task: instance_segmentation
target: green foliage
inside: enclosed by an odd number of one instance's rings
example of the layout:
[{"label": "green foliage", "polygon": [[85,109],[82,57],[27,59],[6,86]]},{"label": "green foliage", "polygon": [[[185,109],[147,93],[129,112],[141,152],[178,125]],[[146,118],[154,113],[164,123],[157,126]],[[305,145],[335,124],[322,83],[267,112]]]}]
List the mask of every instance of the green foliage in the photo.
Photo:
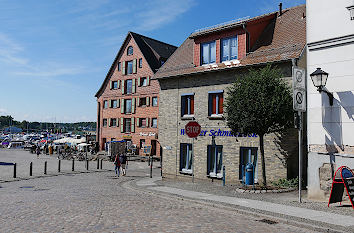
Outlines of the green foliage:
[{"label": "green foliage", "polygon": [[292,179],[288,179],[290,180],[284,178],[282,179],[277,180],[279,181],[273,182],[272,181],[272,185],[279,188],[289,188],[298,187],[298,177]]},{"label": "green foliage", "polygon": [[234,133],[239,132],[248,134],[251,133],[262,135],[274,132],[278,132],[291,125],[293,120],[292,97],[290,87],[282,78],[282,74],[280,70],[269,65],[258,70],[252,69],[247,74],[242,77],[237,79],[233,86],[229,88],[226,103],[227,123]]}]

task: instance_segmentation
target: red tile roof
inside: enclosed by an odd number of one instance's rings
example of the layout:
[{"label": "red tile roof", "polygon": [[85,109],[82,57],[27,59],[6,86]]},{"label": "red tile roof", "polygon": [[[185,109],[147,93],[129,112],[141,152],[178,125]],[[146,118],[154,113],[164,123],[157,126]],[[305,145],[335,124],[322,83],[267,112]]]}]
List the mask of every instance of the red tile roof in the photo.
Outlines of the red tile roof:
[{"label": "red tile roof", "polygon": [[[199,36],[200,32],[191,34],[158,71],[153,77],[158,79],[206,72],[228,69],[266,63],[284,61],[300,57],[305,47],[306,41],[306,20],[305,15],[306,9],[304,4],[296,7],[285,9],[281,15],[277,17],[267,26],[258,39],[249,53],[242,59],[238,62],[234,63],[221,63],[210,66],[195,66],[193,63],[193,55],[194,37]],[[261,18],[258,16],[241,22],[246,23]],[[270,17],[268,16],[275,13],[263,15],[265,17]],[[234,26],[239,27],[240,25],[236,23]],[[213,28],[212,32],[219,29]],[[229,24],[227,28],[231,28]],[[208,32],[203,32],[204,34]]]}]

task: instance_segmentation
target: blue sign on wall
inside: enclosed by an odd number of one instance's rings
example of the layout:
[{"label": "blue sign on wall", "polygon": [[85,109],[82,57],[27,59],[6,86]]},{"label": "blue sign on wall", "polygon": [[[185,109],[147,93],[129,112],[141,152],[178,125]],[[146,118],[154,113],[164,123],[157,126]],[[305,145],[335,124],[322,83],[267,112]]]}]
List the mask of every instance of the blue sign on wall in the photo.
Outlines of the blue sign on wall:
[{"label": "blue sign on wall", "polygon": [[[218,129],[219,130],[210,129],[212,130],[201,130],[201,134],[200,132],[199,136],[214,136],[231,137],[257,137],[257,135],[255,133],[251,134],[244,134],[238,133],[234,134],[230,131]],[[181,135],[185,135],[185,129],[181,129],[180,133]]]}]

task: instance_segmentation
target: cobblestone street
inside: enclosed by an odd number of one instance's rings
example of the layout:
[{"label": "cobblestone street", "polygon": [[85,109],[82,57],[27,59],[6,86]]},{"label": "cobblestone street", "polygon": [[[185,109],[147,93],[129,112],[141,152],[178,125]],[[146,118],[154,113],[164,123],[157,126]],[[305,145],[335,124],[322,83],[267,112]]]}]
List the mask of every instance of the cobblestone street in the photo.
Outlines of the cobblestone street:
[{"label": "cobblestone street", "polygon": [[[281,223],[269,224],[262,222],[262,218],[242,215],[234,211],[174,198],[162,197],[152,192],[140,191],[129,187],[129,182],[148,176],[148,168],[146,163],[140,163],[139,167],[132,165],[125,177],[115,177],[113,171],[94,173],[70,174],[10,182],[0,184],[0,224],[2,232],[268,232],[309,232],[309,229],[302,229]],[[158,176],[158,168],[155,172]]]}]

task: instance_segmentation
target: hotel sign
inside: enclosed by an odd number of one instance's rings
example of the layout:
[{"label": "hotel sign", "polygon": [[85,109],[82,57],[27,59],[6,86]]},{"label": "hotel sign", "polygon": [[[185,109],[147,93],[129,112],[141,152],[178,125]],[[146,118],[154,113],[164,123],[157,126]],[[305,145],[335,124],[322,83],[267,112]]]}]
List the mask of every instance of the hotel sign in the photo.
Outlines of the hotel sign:
[{"label": "hotel sign", "polygon": [[[200,134],[197,136],[213,136],[230,137],[257,137],[257,135],[255,133],[251,134],[247,134],[237,133],[233,134],[231,131],[218,129],[212,129],[210,130],[201,130]],[[181,129],[180,131],[180,135],[186,135],[185,129]]]}]

